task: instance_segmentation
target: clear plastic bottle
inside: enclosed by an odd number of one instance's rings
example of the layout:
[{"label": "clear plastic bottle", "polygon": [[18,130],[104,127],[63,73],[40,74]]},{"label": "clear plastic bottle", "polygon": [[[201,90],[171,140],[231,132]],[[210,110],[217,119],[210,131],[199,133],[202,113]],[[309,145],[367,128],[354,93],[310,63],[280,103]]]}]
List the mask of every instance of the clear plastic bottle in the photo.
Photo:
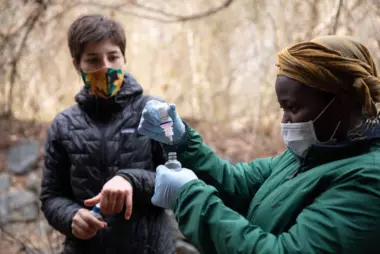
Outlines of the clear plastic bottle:
[{"label": "clear plastic bottle", "polygon": [[165,164],[166,167],[173,170],[178,171],[179,171],[183,168],[182,167],[181,163],[177,160],[177,156],[176,152],[169,152],[168,155],[168,160]]},{"label": "clear plastic bottle", "polygon": [[100,208],[100,204],[99,203],[97,204],[93,207],[91,211],[92,215],[98,219],[98,220],[103,221],[103,217],[102,217]]}]

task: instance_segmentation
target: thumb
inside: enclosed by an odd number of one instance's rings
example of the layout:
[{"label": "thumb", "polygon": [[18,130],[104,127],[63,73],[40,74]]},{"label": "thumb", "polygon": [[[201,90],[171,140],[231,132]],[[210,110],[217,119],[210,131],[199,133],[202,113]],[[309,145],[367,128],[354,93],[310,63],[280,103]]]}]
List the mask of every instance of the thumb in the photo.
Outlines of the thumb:
[{"label": "thumb", "polygon": [[177,120],[179,120],[178,117],[178,115],[176,111],[176,105],[174,104],[169,104],[169,108],[168,113],[171,118],[172,118],[173,122]]},{"label": "thumb", "polygon": [[99,203],[100,201],[101,193],[99,193],[99,194],[92,198],[88,199],[84,201],[85,206],[93,206]]},{"label": "thumb", "polygon": [[159,199],[157,194],[156,191],[151,199],[152,204],[156,206],[157,206],[161,205],[159,203]]}]

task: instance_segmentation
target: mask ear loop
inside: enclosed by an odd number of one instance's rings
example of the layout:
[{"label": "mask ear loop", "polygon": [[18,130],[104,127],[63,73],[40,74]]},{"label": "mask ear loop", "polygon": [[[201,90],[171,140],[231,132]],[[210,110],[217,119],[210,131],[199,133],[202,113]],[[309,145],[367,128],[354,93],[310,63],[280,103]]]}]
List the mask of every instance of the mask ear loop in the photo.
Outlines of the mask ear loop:
[{"label": "mask ear loop", "polygon": [[329,140],[330,141],[334,141],[334,142],[337,140],[332,138],[335,136],[335,135],[341,123],[341,121],[339,121],[332,135]]},{"label": "mask ear loop", "polygon": [[329,107],[335,100],[336,99],[336,95],[325,107],[320,113],[313,121],[313,122],[317,121],[320,117]]},{"label": "mask ear loop", "polygon": [[[315,118],[313,122],[317,121],[320,117],[329,107],[335,100],[336,99],[336,95],[325,107],[316,118]],[[332,134],[329,140],[323,143],[330,142],[334,142],[337,140],[332,138],[335,136],[335,135],[337,131],[338,130],[341,123],[341,121],[339,121]]]}]

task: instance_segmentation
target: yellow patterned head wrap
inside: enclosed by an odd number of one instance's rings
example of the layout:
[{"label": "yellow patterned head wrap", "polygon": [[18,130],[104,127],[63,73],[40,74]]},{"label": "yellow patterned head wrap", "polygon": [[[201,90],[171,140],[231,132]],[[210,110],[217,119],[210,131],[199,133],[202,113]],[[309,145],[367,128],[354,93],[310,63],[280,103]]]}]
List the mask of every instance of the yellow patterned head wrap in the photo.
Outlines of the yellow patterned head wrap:
[{"label": "yellow patterned head wrap", "polygon": [[376,67],[373,59],[367,48],[349,36],[328,36],[318,37],[308,42],[299,43],[283,50],[278,53],[278,62],[277,66],[279,67],[278,75],[283,75],[296,80],[304,84],[323,91],[335,94],[339,94],[346,93],[356,97],[362,103],[363,107],[371,117],[375,117],[378,113],[376,106],[380,101],[380,81],[377,75]]}]

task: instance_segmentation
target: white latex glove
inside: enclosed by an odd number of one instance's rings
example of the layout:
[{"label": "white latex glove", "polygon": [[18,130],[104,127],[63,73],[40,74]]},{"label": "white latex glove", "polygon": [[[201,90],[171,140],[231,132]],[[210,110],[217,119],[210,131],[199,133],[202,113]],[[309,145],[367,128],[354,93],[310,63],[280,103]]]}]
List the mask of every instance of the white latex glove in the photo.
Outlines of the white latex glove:
[{"label": "white latex glove", "polygon": [[198,178],[193,171],[188,169],[184,168],[179,171],[175,171],[168,168],[162,165],[157,167],[156,174],[156,178],[155,191],[154,195],[151,200],[154,205],[164,208],[168,209],[172,209],[173,200],[183,185],[190,181]]}]

